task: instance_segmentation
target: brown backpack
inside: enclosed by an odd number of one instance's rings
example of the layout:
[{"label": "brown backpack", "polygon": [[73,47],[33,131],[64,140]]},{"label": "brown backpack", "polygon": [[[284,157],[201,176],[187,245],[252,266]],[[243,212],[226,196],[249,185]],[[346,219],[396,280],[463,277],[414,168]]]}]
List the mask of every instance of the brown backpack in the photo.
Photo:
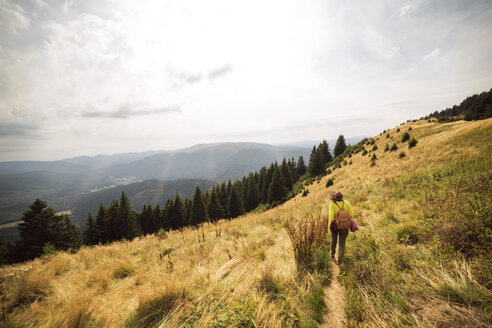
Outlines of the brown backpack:
[{"label": "brown backpack", "polygon": [[338,205],[335,201],[335,204],[339,209],[338,213],[335,216],[335,220],[337,227],[337,229],[346,229],[351,228],[351,218],[347,211],[344,208],[345,201],[342,205],[342,207],[338,206]]}]

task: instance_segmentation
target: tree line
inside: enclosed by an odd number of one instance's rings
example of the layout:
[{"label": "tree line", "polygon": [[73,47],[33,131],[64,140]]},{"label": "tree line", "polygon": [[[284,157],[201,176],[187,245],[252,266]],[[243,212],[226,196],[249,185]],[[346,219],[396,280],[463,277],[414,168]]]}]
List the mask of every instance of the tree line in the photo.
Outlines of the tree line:
[{"label": "tree line", "polygon": [[189,226],[198,226],[204,222],[214,222],[221,219],[231,219],[257,209],[264,210],[279,205],[302,191],[301,181],[309,176],[314,177],[326,174],[326,168],[344,153],[347,148],[344,137],[340,135],[334,148],[334,159],[326,140],[313,147],[307,167],[302,155],[297,160],[284,158],[280,164],[275,162],[261,168],[259,172],[251,173],[240,180],[223,182],[203,193],[197,185],[193,198],[183,198],[177,193],[173,199],[168,199],[164,207],[150,204],[143,206],[141,212],[134,211],[126,194],[122,192],[120,199],[112,201],[107,207],[101,204],[95,216],[89,212],[85,228],[81,233],[66,215],[56,215],[54,211],[45,201],[38,199],[23,213],[22,219],[23,223],[19,224],[20,240],[15,243],[6,244],[0,241],[0,264],[25,261],[56,250],[78,250],[83,244],[92,245],[108,243],[121,240],[131,240],[138,236],[156,233],[160,230],[166,231],[179,229]]},{"label": "tree line", "polygon": [[429,120],[432,118],[436,118],[438,122],[442,123],[455,121],[461,119],[468,120],[466,121],[486,119],[492,117],[492,88],[491,90],[470,96],[465,99],[459,104],[443,110],[432,113],[421,119],[425,119]]}]

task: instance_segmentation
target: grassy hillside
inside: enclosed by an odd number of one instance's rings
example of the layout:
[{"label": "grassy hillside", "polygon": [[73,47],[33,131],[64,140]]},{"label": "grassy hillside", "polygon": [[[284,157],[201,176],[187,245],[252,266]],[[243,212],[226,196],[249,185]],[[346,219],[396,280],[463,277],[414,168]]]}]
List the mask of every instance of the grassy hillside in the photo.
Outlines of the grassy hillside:
[{"label": "grassy hillside", "polygon": [[[492,266],[490,262],[491,238],[491,190],[492,119],[482,121],[441,124],[420,121],[403,125],[374,138],[374,144],[366,145],[367,155],[360,152],[346,159],[346,164],[306,187],[310,191],[306,197],[299,196],[267,212],[246,215],[232,221],[222,220],[215,224],[206,224],[196,230],[191,228],[109,245],[84,248],[75,254],[59,253],[14,266],[0,268],[4,320],[0,327],[171,327],[315,327],[322,322],[324,287],[331,282],[325,253],[319,251],[315,270],[298,270],[291,242],[284,228],[284,223],[327,216],[327,194],[332,189],[341,190],[354,207],[360,231],[349,236],[345,263],[337,279],[344,285],[346,319],[351,327],[487,327],[491,325],[491,290]],[[408,141],[401,141],[405,131],[418,140],[417,145],[409,150]],[[398,145],[397,151],[384,151],[386,143]],[[326,189],[327,179],[333,179],[334,185]]]}]

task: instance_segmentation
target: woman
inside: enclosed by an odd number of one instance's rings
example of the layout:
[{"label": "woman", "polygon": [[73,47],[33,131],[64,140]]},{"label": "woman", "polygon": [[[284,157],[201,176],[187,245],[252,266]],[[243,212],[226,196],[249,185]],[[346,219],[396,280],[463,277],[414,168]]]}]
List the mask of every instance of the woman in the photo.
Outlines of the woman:
[{"label": "woman", "polygon": [[[349,202],[343,199],[342,193],[338,191],[332,191],[328,194],[331,201],[329,205],[329,227],[331,228],[332,223],[335,219],[340,209],[344,209],[353,219],[354,213],[352,208]],[[345,248],[345,243],[350,229],[339,229],[335,227],[334,231],[330,229],[332,235],[331,248],[331,257],[334,261],[335,251],[337,244],[337,239],[339,239],[338,260],[338,264],[342,264]]]}]

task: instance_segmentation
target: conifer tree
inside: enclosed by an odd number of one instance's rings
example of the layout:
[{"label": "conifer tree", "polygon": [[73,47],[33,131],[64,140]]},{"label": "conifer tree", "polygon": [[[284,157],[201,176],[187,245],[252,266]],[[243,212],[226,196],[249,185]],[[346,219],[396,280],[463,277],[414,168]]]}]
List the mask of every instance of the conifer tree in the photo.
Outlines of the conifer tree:
[{"label": "conifer tree", "polygon": [[166,230],[170,230],[172,227],[172,216],[171,218],[172,213],[173,203],[172,199],[168,199],[163,210],[162,217],[162,224],[161,228],[165,229]]},{"label": "conifer tree", "polygon": [[185,214],[185,207],[183,202],[177,193],[176,194],[176,195],[169,212],[170,226],[170,228],[174,229],[178,229],[183,227],[187,225],[188,222],[186,221]]},{"label": "conifer tree", "polygon": [[233,218],[242,215],[244,212],[242,203],[239,197],[238,192],[236,187],[232,187],[228,202],[228,208],[227,206],[228,212],[228,216],[229,218]]},{"label": "conifer tree", "polygon": [[329,146],[325,138],[319,146],[319,148],[323,156],[324,163],[326,164],[332,161],[332,156],[329,149]]},{"label": "conifer tree", "polygon": [[124,238],[128,240],[131,240],[141,234],[140,228],[138,224],[137,220],[132,209],[131,210],[131,205],[124,191],[122,191],[118,216],[121,225],[122,231],[120,238]]},{"label": "conifer tree", "polygon": [[158,203],[153,210],[152,213],[154,219],[155,225],[155,230],[157,231],[161,228],[163,228],[163,212],[160,207]]},{"label": "conifer tree", "polygon": [[246,212],[248,212],[256,208],[258,205],[260,201],[260,195],[258,185],[255,183],[254,178],[252,174],[250,174],[250,179],[248,179],[248,182],[246,188],[246,194],[244,203]]},{"label": "conifer tree", "polygon": [[347,147],[344,136],[343,135],[339,135],[338,140],[337,138],[336,144],[334,148],[334,155],[335,157],[341,155],[345,151]]},{"label": "conifer tree", "polygon": [[306,172],[306,168],[305,163],[303,157],[304,156],[299,156],[297,167],[297,173],[299,177],[305,174]]},{"label": "conifer tree", "polygon": [[200,186],[196,186],[195,193],[193,199],[191,210],[191,225],[197,225],[207,220],[207,216],[205,203],[201,191],[199,187]]},{"label": "conifer tree", "polygon": [[148,206],[144,204],[143,208],[139,216],[139,224],[144,235],[155,233],[157,230],[157,226],[154,215],[154,210],[150,204]]},{"label": "conifer tree", "polygon": [[219,198],[215,189],[213,189],[210,198],[208,205],[207,210],[208,215],[211,221],[214,222],[223,217],[224,217],[223,209],[219,201]]},{"label": "conifer tree", "polygon": [[268,168],[264,177],[263,185],[264,187],[262,198],[262,202],[266,204],[270,203],[269,202],[269,190],[271,181],[275,168],[274,164],[272,162],[269,168]]},{"label": "conifer tree", "polygon": [[97,244],[97,235],[95,227],[95,223],[92,217],[92,215],[89,211],[88,216],[88,218],[86,224],[86,228],[83,233],[83,236],[84,244],[89,245],[93,245]]},{"label": "conifer tree", "polygon": [[184,211],[185,215],[184,219],[185,225],[190,225],[192,224],[191,221],[192,207],[193,205],[191,200],[186,196],[184,203]]},{"label": "conifer tree", "polygon": [[107,210],[105,224],[105,236],[106,242],[112,242],[121,239],[123,232],[123,228],[118,220],[119,204],[117,200],[113,200]]},{"label": "conifer tree", "polygon": [[285,159],[286,158],[284,158],[280,166],[280,171],[284,180],[285,186],[287,190],[292,190],[293,183],[293,179],[291,170]]},{"label": "conifer tree", "polygon": [[37,198],[23,214],[22,221],[19,225],[20,241],[18,241],[16,248],[17,253],[16,256],[18,260],[27,260],[41,255],[45,246],[50,243],[56,250],[65,250],[69,248],[75,249],[80,247],[81,241],[80,234],[76,226],[72,224],[67,215],[56,215],[52,208],[48,207],[47,203]]},{"label": "conifer tree", "polygon": [[279,168],[278,167],[276,167],[273,173],[272,180],[269,187],[269,202],[274,204],[283,201],[283,200],[286,195],[288,190],[285,186],[285,182]]},{"label": "conifer tree", "polygon": [[325,166],[324,162],[323,155],[320,148],[317,149],[313,148],[314,153],[311,156],[309,165],[308,170],[310,175],[314,177],[323,174],[325,170]]},{"label": "conifer tree", "polygon": [[227,217],[227,212],[228,204],[229,194],[227,191],[226,185],[225,182],[223,182],[220,187],[220,192],[218,193],[220,204],[224,211],[224,215],[223,218]]},{"label": "conifer tree", "polygon": [[104,243],[107,241],[105,237],[105,209],[101,203],[96,216],[94,231],[94,240],[96,244],[100,243]]}]

